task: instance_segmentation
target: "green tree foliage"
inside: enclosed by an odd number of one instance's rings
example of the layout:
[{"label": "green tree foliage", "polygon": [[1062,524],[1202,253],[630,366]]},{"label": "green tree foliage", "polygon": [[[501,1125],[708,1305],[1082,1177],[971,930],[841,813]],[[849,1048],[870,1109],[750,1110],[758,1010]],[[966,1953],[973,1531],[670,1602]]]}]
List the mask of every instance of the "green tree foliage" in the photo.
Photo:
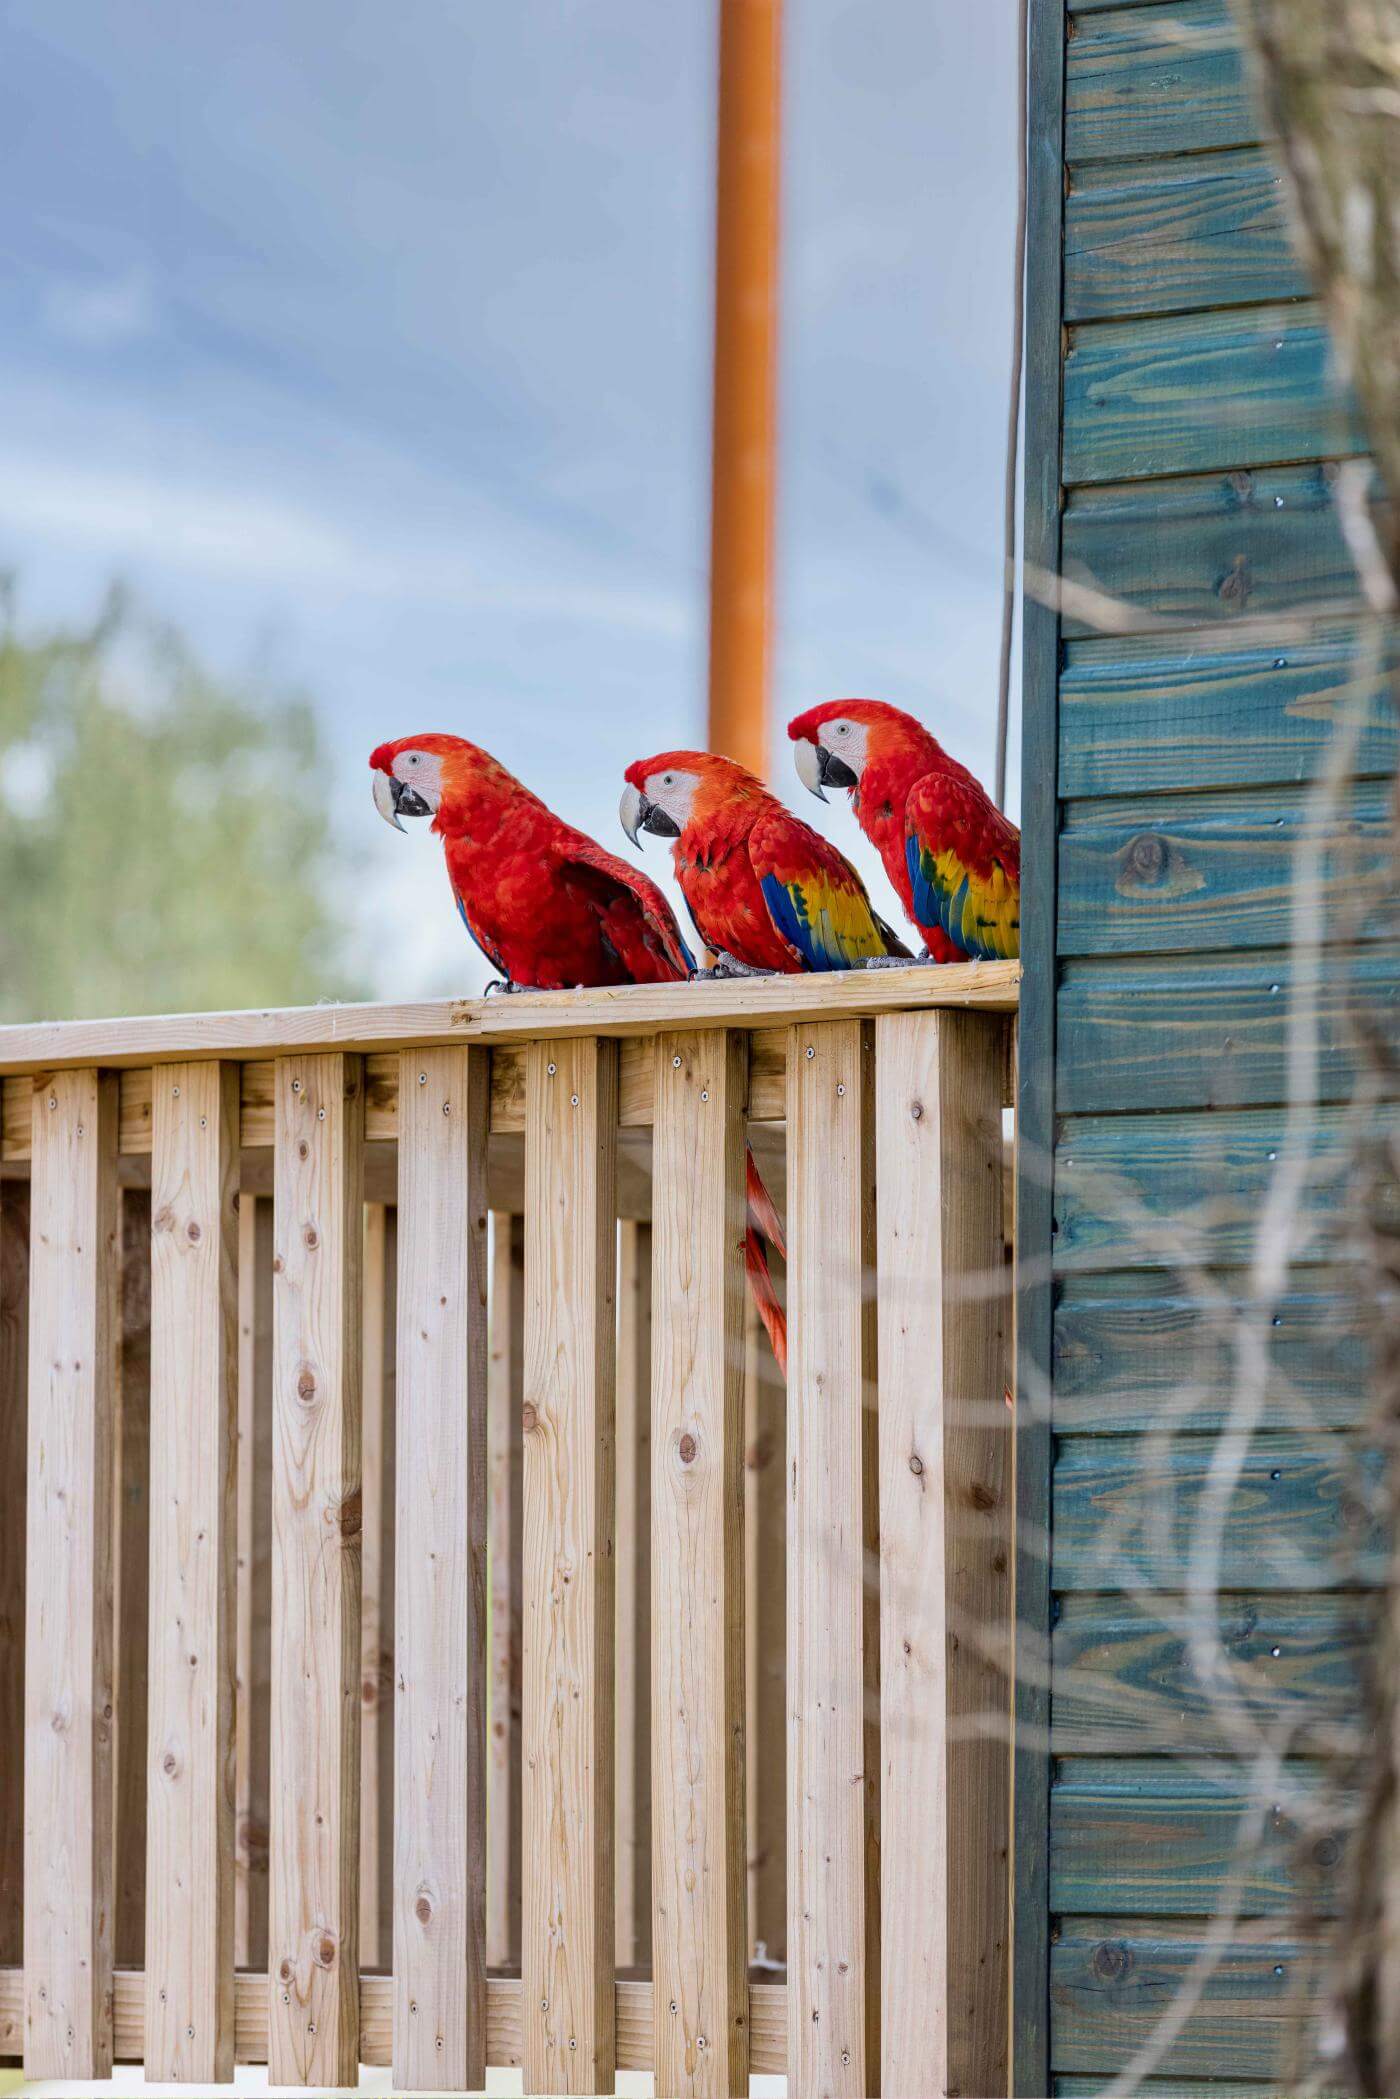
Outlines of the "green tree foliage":
[{"label": "green tree foliage", "polygon": [[90,629],[31,635],[18,627],[13,589],[0,586],[0,1021],[298,1003],[363,994],[346,960],[346,927],[336,908],[328,774],[311,709],[304,700],[245,689],[210,675],[179,636],[148,619],[117,591]]}]

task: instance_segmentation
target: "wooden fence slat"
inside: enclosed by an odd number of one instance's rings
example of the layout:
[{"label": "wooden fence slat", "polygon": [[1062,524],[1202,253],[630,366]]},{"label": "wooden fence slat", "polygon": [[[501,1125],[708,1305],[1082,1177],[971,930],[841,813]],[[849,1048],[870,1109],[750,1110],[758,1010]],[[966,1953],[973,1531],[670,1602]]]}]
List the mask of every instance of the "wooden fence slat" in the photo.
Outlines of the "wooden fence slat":
[{"label": "wooden fence slat", "polygon": [[119,1235],[116,1078],[81,1068],[37,1080],[33,1093],[26,1599],[25,1766],[25,2073],[28,2078],[105,2079],[112,2068],[113,1874],[113,1561],[114,1427],[118,1339]]},{"label": "wooden fence slat", "polygon": [[487,1835],[487,1965],[518,1966],[521,1944],[522,1433],[524,1302],[524,1222],[522,1216],[498,1211],[493,1218],[488,1385],[488,1536],[490,1619],[490,1688]]},{"label": "wooden fence slat", "polygon": [[876,1023],[879,1317],[882,2090],[895,2093],[990,2093],[1006,2089],[1010,1687],[1006,1647],[1010,1615],[1009,1416],[1003,1407],[1004,1329],[1000,1074],[1004,1031],[964,1025],[964,1016],[900,1016]]},{"label": "wooden fence slat", "polygon": [[[761,1968],[784,1965],[786,1954],[786,1718],[785,1673],[786,1622],[785,1385],[751,1296],[745,1299],[745,1585],[746,1711],[745,1715],[749,1960]],[[770,1260],[781,1295],[780,1264],[770,1250]]]},{"label": "wooden fence slat", "polygon": [[615,1597],[613,1567],[616,1231],[615,1190],[618,1060],[614,1041],[576,1037],[532,1043],[527,1053],[526,1336],[524,1422],[524,1878],[522,1912],[525,2090],[531,2094],[610,2091],[615,2074],[613,1780]]},{"label": "wooden fence slat", "polygon": [[390,1967],[393,1924],[393,1721],[394,1381],[389,1354],[395,1345],[394,1316],[396,1230],[391,1206],[368,1201],[363,1214],[362,1451],[363,1505],[361,1651],[360,1970]]},{"label": "wooden fence slat", "polygon": [[235,1601],[238,1066],[202,1061],[161,1067],[153,1094],[151,1362],[150,1614],[147,1764],[146,2071],[156,2080],[198,2083],[232,2080],[234,2054],[233,1983],[234,1804],[233,1767]]},{"label": "wooden fence slat", "polygon": [[400,1065],[401,1139],[399,1207],[395,1700],[394,2076],[406,2089],[477,2089],[485,2078],[486,1674],[486,1160],[490,1079],[486,1052],[452,1048],[404,1052]]},{"label": "wooden fence slat", "polygon": [[616,1964],[622,1970],[651,1964],[652,1846],[651,1691],[652,1327],[652,1225],[630,1220],[621,1223],[619,1237],[619,1325],[616,1425],[617,1522],[615,1548],[616,1582],[616,1742],[615,1771],[616,1882]]},{"label": "wooden fence slat", "polygon": [[266,1967],[268,1902],[272,1408],[274,1241],[272,1200],[242,1194],[239,1205],[239,1314],[237,1532],[237,1608],[235,1737],[235,1960],[239,1967]]},{"label": "wooden fence slat", "polygon": [[25,1527],[30,1194],[26,1183],[0,1180],[0,1963],[18,1966],[22,1960],[25,1595]]},{"label": "wooden fence slat", "polygon": [[736,1033],[714,1030],[670,1036],[658,1049],[655,1092],[652,1545],[653,2034],[657,2099],[745,2092],[748,2081],[743,1608],[743,1419],[746,1041]]},{"label": "wooden fence slat", "polygon": [[119,1374],[114,1445],[114,1689],[115,1839],[114,1959],[120,1966],[145,1966],[148,1796],[148,1692],[150,1637],[150,1455],[152,1216],[150,1189],[123,1186],[120,1196],[121,1249]]},{"label": "wooden fence slat", "polygon": [[788,2089],[852,2099],[878,2090],[878,1753],[874,1691],[878,1646],[878,1598],[866,1584],[865,1551],[874,1546],[875,1435],[874,1390],[875,1309],[868,1282],[874,1265],[873,1095],[868,1032],[855,1021],[792,1028],[789,1040],[788,1186],[789,1300],[788,1479]]},{"label": "wooden fence slat", "polygon": [[360,1437],[363,1082],[358,1057],[328,1054],[280,1058],[276,1075],[274,1443],[270,1772],[269,2069],[274,2084],[353,2084],[358,2076],[358,2021],[361,1454]]}]

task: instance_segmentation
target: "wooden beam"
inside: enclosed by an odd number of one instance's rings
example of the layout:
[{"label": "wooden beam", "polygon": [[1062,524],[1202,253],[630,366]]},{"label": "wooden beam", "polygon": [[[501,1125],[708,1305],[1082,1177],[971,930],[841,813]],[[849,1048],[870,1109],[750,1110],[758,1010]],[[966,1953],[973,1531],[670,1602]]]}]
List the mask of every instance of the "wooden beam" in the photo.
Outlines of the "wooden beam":
[{"label": "wooden beam", "polygon": [[268,1908],[272,1411],[274,1242],[272,1201],[243,1193],[239,1205],[239,1301],[236,1698],[235,1715],[235,1960],[239,1967],[266,1967]]},{"label": "wooden beam", "polygon": [[206,1062],[162,1066],[154,1094],[152,1187],[150,1589],[146,1915],[146,2071],[159,2082],[231,2082],[234,2056],[234,1801],[228,1778],[233,1756],[235,1636],[238,1071],[235,1065]]},{"label": "wooden beam", "polygon": [[353,2084],[358,2065],[359,1751],[361,1479],[360,1436],[363,1083],[358,1058],[330,1055],[279,1059],[277,1077],[272,1642],[271,1673],[269,1963],[271,1990],[269,2068],[275,2084]]},{"label": "wooden beam", "polygon": [[20,1074],[98,1062],[113,1067],[217,1056],[246,1060],[296,1053],[364,1053],[447,1044],[522,1045],[556,1037],[630,1036],[697,1027],[771,1027],[803,1020],[872,1017],[883,1011],[941,1008],[1009,1011],[1016,1006],[1020,972],[1015,962],[980,962],[867,972],[860,971],[661,985],[628,985],[515,998],[294,1008],[277,1011],[159,1016],[142,1019],[25,1024],[0,1027],[0,1074]]},{"label": "wooden beam", "polygon": [[119,1258],[116,1081],[110,1074],[79,1070],[54,1074],[33,1087],[26,1587],[24,1939],[24,2064],[26,2077],[88,2081],[109,2077],[112,2068],[113,1878],[113,1563],[114,1423],[117,1379]]},{"label": "wooden beam", "polygon": [[619,1229],[617,1425],[615,1829],[616,1837],[616,1963],[622,1970],[651,1966],[652,1829],[651,1824],[651,1682],[652,1226],[628,1220]]},{"label": "wooden beam", "polygon": [[485,2079],[487,1238],[486,1161],[490,1082],[486,1053],[456,1048],[403,1053],[400,1076],[403,1125],[399,1205],[395,1697],[394,2078],[407,2090],[476,2090]]},{"label": "wooden beam", "polygon": [[788,1554],[788,2078],[796,2090],[856,2099],[878,2089],[878,1741],[875,1731],[878,1602],[866,1584],[866,1552],[874,1552],[874,1175],[870,1041],[859,1021],[794,1027],[789,1046],[788,1274],[790,1335],[787,1456]]},{"label": "wooden beam", "polygon": [[1007,2085],[1010,1635],[1010,1416],[1002,1403],[1005,1362],[999,1025],[976,1016],[890,1016],[876,1024],[880,1410],[882,2089],[887,2092],[997,2092]]},{"label": "wooden beam", "polygon": [[652,1583],[653,2021],[657,2099],[720,2098],[748,2088],[746,1881],[744,1790],[743,1406],[746,1042],[734,1032],[700,1031],[672,1036],[658,1047],[653,1352]]},{"label": "wooden beam", "polygon": [[532,2093],[594,2093],[611,2089],[615,2068],[613,1787],[614,1473],[617,1055],[611,1042],[587,1038],[535,1043],[528,1054],[524,1452],[524,1883],[522,1913],[525,2090]]},{"label": "wooden beam", "polygon": [[25,1599],[25,1536],[30,1219],[29,1186],[16,1182],[0,1182],[0,1963],[17,1966],[22,1960]]},{"label": "wooden beam", "polygon": [[[619,2069],[647,2072],[652,2061],[652,1994],[650,1981],[618,1980],[613,1987]],[[517,1978],[491,1976],[487,1983],[487,2056],[492,2068],[518,2068],[523,2058],[522,1982]],[[752,2067],[756,2073],[781,2074],[784,2060],[786,1991],[781,1983],[750,1985],[749,2016]],[[239,1972],[235,1978],[235,2055],[238,2063],[264,2064],[268,2053],[268,1978],[265,1971]],[[391,2059],[391,2031],[394,1982],[391,1975],[365,1975],[359,1984],[363,2063],[370,2067],[388,2067]],[[117,1971],[114,1992],[117,2060],[140,2063],[144,2049],[145,1980],[141,1972]],[[16,1968],[0,1969],[0,2062],[18,2054],[22,2022],[22,1972]]]},{"label": "wooden beam", "polygon": [[709,691],[709,747],[737,759],[761,778],[769,771],[767,736],[775,486],[781,101],[781,0],[720,0],[712,465]]},{"label": "wooden beam", "polygon": [[524,1216],[498,1212],[493,1216],[488,1379],[488,1532],[490,1619],[489,1775],[487,1820],[487,1963],[496,1966],[519,1965],[521,1941],[522,1461],[522,1428],[524,1329]]}]

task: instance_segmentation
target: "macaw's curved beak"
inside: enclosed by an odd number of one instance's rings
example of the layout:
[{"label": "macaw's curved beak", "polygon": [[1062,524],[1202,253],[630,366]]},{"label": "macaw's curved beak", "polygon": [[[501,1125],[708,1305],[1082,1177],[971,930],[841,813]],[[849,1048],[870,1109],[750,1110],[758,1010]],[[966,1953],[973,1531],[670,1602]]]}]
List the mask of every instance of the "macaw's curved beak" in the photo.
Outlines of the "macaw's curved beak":
[{"label": "macaw's curved beak", "polygon": [[385,821],[402,831],[404,827],[400,817],[422,817],[431,814],[429,804],[411,788],[385,772],[376,772],[373,781],[373,794],[376,807]]},{"label": "macaw's curved beak", "polygon": [[822,784],[820,747],[804,737],[796,741],[794,748],[795,765],[800,781],[814,796],[824,801],[828,800]]},{"label": "macaw's curved beak", "polygon": [[[797,746],[799,775],[815,795],[824,800],[828,799],[823,790],[827,787],[842,789],[854,789],[858,784],[858,776],[846,762],[822,745],[801,743]],[[805,765],[802,755],[804,751],[810,753]]]},{"label": "macaw's curved beak", "polygon": [[629,783],[625,788],[619,806],[619,815],[622,826],[634,846],[639,845],[639,833],[644,830],[654,835],[673,838],[680,837],[680,828],[669,814],[649,799],[643,791]]}]

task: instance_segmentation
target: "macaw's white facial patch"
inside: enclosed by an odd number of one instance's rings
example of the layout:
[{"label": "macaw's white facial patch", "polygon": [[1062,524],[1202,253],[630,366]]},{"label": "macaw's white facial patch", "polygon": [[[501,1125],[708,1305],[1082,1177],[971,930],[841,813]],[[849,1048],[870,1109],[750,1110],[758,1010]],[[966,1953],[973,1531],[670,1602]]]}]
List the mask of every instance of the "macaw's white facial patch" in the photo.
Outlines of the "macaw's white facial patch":
[{"label": "macaw's white facial patch", "polygon": [[838,717],[823,724],[818,732],[818,744],[833,759],[840,761],[859,779],[866,763],[868,732],[866,724]]},{"label": "macaw's white facial patch", "polygon": [[429,752],[407,749],[398,754],[393,766],[393,777],[422,799],[433,814],[437,813],[442,797],[442,761],[440,757]]},{"label": "macaw's white facial patch", "polygon": [[680,831],[689,821],[699,783],[698,775],[693,772],[677,769],[667,769],[654,773],[647,778],[644,789],[648,801],[668,815]]}]

